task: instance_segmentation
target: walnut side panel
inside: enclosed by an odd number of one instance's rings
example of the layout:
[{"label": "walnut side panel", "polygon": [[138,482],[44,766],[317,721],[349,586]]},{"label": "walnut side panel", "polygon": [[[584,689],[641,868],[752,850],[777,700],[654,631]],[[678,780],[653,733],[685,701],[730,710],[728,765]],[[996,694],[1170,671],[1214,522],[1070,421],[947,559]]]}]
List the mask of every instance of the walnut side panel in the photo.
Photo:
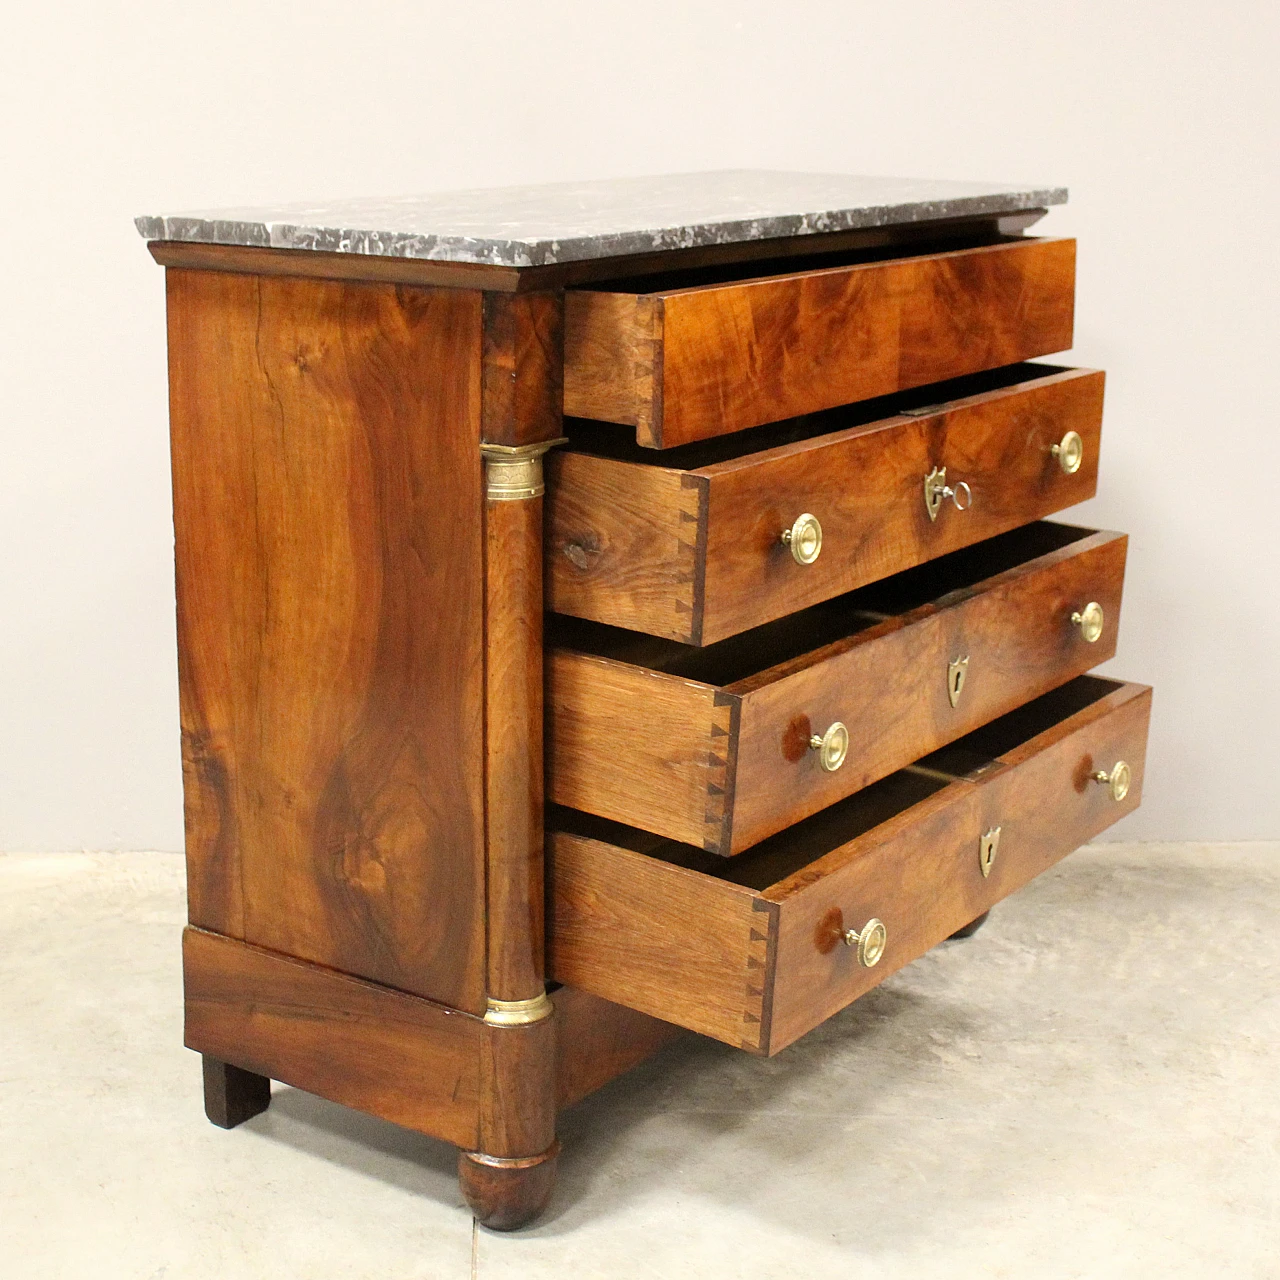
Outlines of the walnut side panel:
[{"label": "walnut side panel", "polygon": [[773,909],[751,891],[617,847],[563,833],[549,835],[549,967],[552,978],[632,1009],[671,1021],[757,1053],[761,1049],[769,937],[774,926]]},{"label": "walnut side panel", "polygon": [[189,927],[183,938],[186,1021],[185,1042],[189,1048],[415,1130],[467,1147],[476,1143],[480,1042],[484,1024],[475,1018],[414,997]]},{"label": "walnut side panel", "polygon": [[484,1006],[481,470],[479,453],[481,314],[479,293],[171,269],[168,279],[179,652],[192,923],[478,1013]]},{"label": "walnut side panel", "polygon": [[719,842],[729,799],[727,772],[733,707],[719,703],[717,691],[708,686],[600,657],[554,648],[547,654],[547,788],[551,801],[653,831],[701,847],[710,837]]}]

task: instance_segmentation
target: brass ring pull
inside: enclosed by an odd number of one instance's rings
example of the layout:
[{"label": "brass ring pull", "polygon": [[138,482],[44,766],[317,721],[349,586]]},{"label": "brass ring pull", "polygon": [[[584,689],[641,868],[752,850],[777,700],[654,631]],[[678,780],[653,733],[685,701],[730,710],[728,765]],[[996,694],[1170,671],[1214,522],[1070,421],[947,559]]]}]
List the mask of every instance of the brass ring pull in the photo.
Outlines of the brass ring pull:
[{"label": "brass ring pull", "polygon": [[875,966],[881,959],[887,947],[887,930],[882,921],[877,918],[871,918],[861,930],[848,929],[843,932],[843,940],[845,944],[856,949],[858,963],[864,967],[870,968]]},{"label": "brass ring pull", "polygon": [[1067,432],[1059,443],[1051,446],[1050,453],[1056,458],[1063,473],[1070,475],[1078,471],[1083,461],[1084,447],[1082,438],[1076,431],[1072,430]]},{"label": "brass ring pull", "polygon": [[781,542],[789,547],[794,561],[802,566],[814,563],[821,553],[823,536],[821,525],[817,518],[809,513],[803,513],[796,520],[790,529],[784,530],[781,535]]},{"label": "brass ring pull", "polygon": [[1121,759],[1112,768],[1109,772],[1101,771],[1094,772],[1091,776],[1093,781],[1108,786],[1112,800],[1118,803],[1125,799],[1130,789],[1132,779],[1130,766]]},{"label": "brass ring pull", "polygon": [[838,721],[833,723],[822,736],[814,735],[809,738],[809,749],[819,752],[819,764],[824,771],[834,772],[842,766],[846,759],[849,743],[849,735],[846,726]]},{"label": "brass ring pull", "polygon": [[[938,513],[944,499],[950,498],[958,511],[967,511],[972,505],[972,491],[966,481],[958,481],[954,488],[946,484],[946,468],[934,468],[924,479],[924,498],[927,512],[931,522],[936,521]],[[966,500],[961,504],[960,496],[962,492]]]},{"label": "brass ring pull", "polygon": [[1104,627],[1104,612],[1100,604],[1095,601],[1090,601],[1082,610],[1071,613],[1071,622],[1080,628],[1084,640],[1089,643],[1095,643],[1102,635]]}]

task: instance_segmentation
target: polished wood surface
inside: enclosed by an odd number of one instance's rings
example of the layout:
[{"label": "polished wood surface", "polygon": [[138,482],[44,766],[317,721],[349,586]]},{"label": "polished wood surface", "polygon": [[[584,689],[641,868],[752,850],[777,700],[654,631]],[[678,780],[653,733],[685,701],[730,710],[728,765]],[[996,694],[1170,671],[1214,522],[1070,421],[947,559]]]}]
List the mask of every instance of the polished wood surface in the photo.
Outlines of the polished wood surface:
[{"label": "polished wood surface", "polygon": [[702,478],[669,468],[594,456],[560,449],[547,460],[546,602],[549,609],[690,643],[699,643],[703,622],[702,576],[706,561],[706,485]]},{"label": "polished wood surface", "polygon": [[[555,830],[549,842],[550,908],[549,949],[552,976],[610,1000],[759,1053],[777,1052],[937,942],[947,938],[1056,861],[1135,808],[1140,799],[1151,691],[1083,677],[875,787],[793,828],[741,859],[726,862],[607,823],[589,835],[591,821],[563,812],[556,820],[578,830]],[[873,917],[885,922],[889,944],[878,966],[862,968],[841,933],[862,927]],[[1134,770],[1130,792],[1120,804],[1088,775],[1123,758]],[[981,876],[979,838],[997,824],[1003,835],[989,878]]]},{"label": "polished wood surface", "polygon": [[[556,611],[695,644],[709,644],[1084,501],[1096,492],[1104,382],[1099,372],[1027,365],[1013,382],[993,375],[990,389],[973,391],[965,382],[936,387],[937,409],[903,416],[892,402],[877,401],[880,417],[842,410],[775,431],[747,433],[742,454],[709,461],[696,456],[705,445],[645,459],[562,450],[549,461],[546,556],[547,604]],[[932,522],[923,501],[923,477],[942,466],[952,486],[963,479],[972,491],[972,507],[961,513],[948,502]],[[804,511],[819,518],[824,547],[814,564],[798,565],[779,536]],[[1083,462],[1075,474],[1065,474],[1050,450],[1071,430],[1082,436]],[[587,430],[577,437],[588,451],[593,439]],[[860,424],[841,428],[841,419],[854,416]],[[779,434],[801,437],[780,444]]]},{"label": "polished wood surface", "polygon": [[547,1206],[554,1184],[559,1146],[556,1142],[547,1151],[536,1156],[507,1158],[463,1151],[459,1153],[458,1168],[460,1188],[476,1220],[490,1230],[507,1231],[519,1229],[537,1217]]},{"label": "polished wood surface", "polygon": [[563,409],[563,301],[559,295],[545,292],[519,295],[492,293],[483,294],[483,345],[482,438],[488,443],[516,446],[557,438],[561,433]]},{"label": "polished wood surface", "polygon": [[[735,854],[1020,704],[1108,659],[1115,651],[1127,542],[1124,536],[1047,524],[1030,526],[914,570],[909,574],[700,651],[612,630],[566,627],[548,656],[548,794],[553,801],[727,855]],[[825,773],[808,743],[838,720],[849,729],[849,755],[840,769]],[[1091,600],[1102,604],[1107,622],[1101,640],[1088,644],[1070,617]],[[955,707],[948,694],[949,664],[968,657],[965,686]]]},{"label": "polished wood surface", "polygon": [[554,830],[549,839],[549,968],[553,978],[650,1015],[759,1053],[764,1048],[766,978],[775,909],[752,890],[598,840]]},{"label": "polished wood surface", "polygon": [[407,994],[189,927],[183,936],[183,967],[186,1001],[185,1044],[191,1049],[415,1130],[468,1148],[476,1145],[481,1040],[486,1027],[480,1019]]},{"label": "polished wood surface", "polygon": [[271,1096],[271,1082],[268,1078],[229,1064],[207,1054],[202,1054],[203,1089],[206,1117],[216,1126],[226,1129],[233,1128],[268,1109]]},{"label": "polished wood surface", "polygon": [[482,544],[480,453],[481,307],[479,294],[171,269],[168,284],[179,658],[191,921],[196,925],[478,1013],[484,1009]]},{"label": "polished wood surface", "polygon": [[519,267],[413,259],[394,256],[154,240],[147,245],[155,260],[165,266],[253,274],[473,289],[495,292],[548,291],[595,281],[613,281],[673,270],[689,271],[744,262],[804,261],[835,253],[891,246],[980,241],[1020,233],[1046,215],[1046,208],[1012,214],[976,216],[876,228],[675,249],[533,267]]},{"label": "polished wood surface", "polygon": [[486,560],[486,741],[487,851],[486,890],[488,929],[486,994],[505,1000],[526,1000],[544,992],[543,761],[543,704],[541,499],[485,502]]},{"label": "polished wood surface", "polygon": [[666,448],[1063,350],[1073,345],[1075,241],[1017,239],[999,244],[638,294],[620,290],[605,300],[585,289],[566,295],[564,405],[567,414],[635,425],[639,444]]},{"label": "polished wood surface", "polygon": [[555,802],[632,821],[656,822],[672,837],[700,845],[722,846],[732,808],[732,783],[738,739],[736,720],[737,700],[708,685],[586,653],[554,647],[546,660],[548,794]]},{"label": "polished wood surface", "polygon": [[[780,905],[779,956],[768,1050],[776,1052],[1136,808],[1140,800],[1151,697],[1149,688],[1084,678],[1110,690],[1102,698],[996,755],[1002,767],[952,784],[920,805],[918,814],[904,814],[764,890],[764,896]],[[831,925],[860,928],[872,915],[884,921],[890,941],[884,957],[874,969],[860,968],[848,946],[826,946],[822,938]],[[1135,772],[1129,795],[1118,805],[1098,783],[1081,784],[1082,772],[1093,759],[1123,757]],[[982,877],[979,864],[979,838],[997,826],[1002,827],[999,848],[988,878]],[[972,762],[958,751],[957,773]],[[946,773],[946,759],[931,762]]]},{"label": "polished wood surface", "polygon": [[686,1033],[682,1028],[571,987],[560,987],[553,993],[557,1031],[556,1054],[557,1105],[561,1110],[568,1107],[629,1071]]}]

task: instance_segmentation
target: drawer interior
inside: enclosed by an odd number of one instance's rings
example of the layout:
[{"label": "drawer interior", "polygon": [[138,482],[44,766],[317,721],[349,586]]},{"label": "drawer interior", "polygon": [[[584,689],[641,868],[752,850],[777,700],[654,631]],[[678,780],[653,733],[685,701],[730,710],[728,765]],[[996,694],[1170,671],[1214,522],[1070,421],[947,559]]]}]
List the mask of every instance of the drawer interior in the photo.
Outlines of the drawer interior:
[{"label": "drawer interior", "polygon": [[686,470],[693,470],[743,458],[752,454],[883,421],[904,414],[914,414],[968,398],[1019,387],[1071,370],[1066,366],[1037,362],[1022,362],[768,424],[660,451],[637,443],[634,428],[604,421],[566,417],[563,429],[575,451],[618,460]]},{"label": "drawer interior", "polygon": [[938,558],[892,577],[702,648],[582,619],[552,614],[547,620],[547,643],[739,692],[738,686],[779,675],[779,668],[821,660],[831,655],[831,647],[885,621],[972,588],[990,578],[1092,536],[1096,531],[1042,520]]},{"label": "drawer interior", "polygon": [[775,888],[820,858],[912,808],[956,780],[978,776],[1027,743],[1120,688],[1122,683],[1094,676],[1080,676],[917,762],[859,791],[731,859],[579,811],[555,806],[548,811],[548,824],[552,829],[617,846],[733,884],[761,892]]}]

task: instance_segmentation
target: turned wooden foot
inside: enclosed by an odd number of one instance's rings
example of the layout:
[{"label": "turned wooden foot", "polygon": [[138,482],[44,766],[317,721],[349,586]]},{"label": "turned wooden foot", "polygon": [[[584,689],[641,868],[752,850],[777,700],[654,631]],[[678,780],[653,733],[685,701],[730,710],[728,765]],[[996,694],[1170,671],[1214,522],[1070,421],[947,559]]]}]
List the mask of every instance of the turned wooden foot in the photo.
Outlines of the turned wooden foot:
[{"label": "turned wooden foot", "polygon": [[979,930],[988,918],[990,911],[988,910],[977,917],[968,924],[953,933],[949,938],[956,939],[968,938]]},{"label": "turned wooden foot", "polygon": [[207,1054],[202,1055],[205,1109],[207,1117],[213,1124],[223,1128],[230,1129],[263,1112],[269,1107],[271,1087],[270,1079],[226,1063]]},{"label": "turned wooden foot", "polygon": [[477,1221],[485,1227],[500,1231],[515,1230],[531,1222],[545,1208],[553,1188],[559,1143],[555,1142],[548,1150],[537,1156],[509,1158],[491,1156],[477,1152],[460,1152],[458,1168],[461,1190]]}]

